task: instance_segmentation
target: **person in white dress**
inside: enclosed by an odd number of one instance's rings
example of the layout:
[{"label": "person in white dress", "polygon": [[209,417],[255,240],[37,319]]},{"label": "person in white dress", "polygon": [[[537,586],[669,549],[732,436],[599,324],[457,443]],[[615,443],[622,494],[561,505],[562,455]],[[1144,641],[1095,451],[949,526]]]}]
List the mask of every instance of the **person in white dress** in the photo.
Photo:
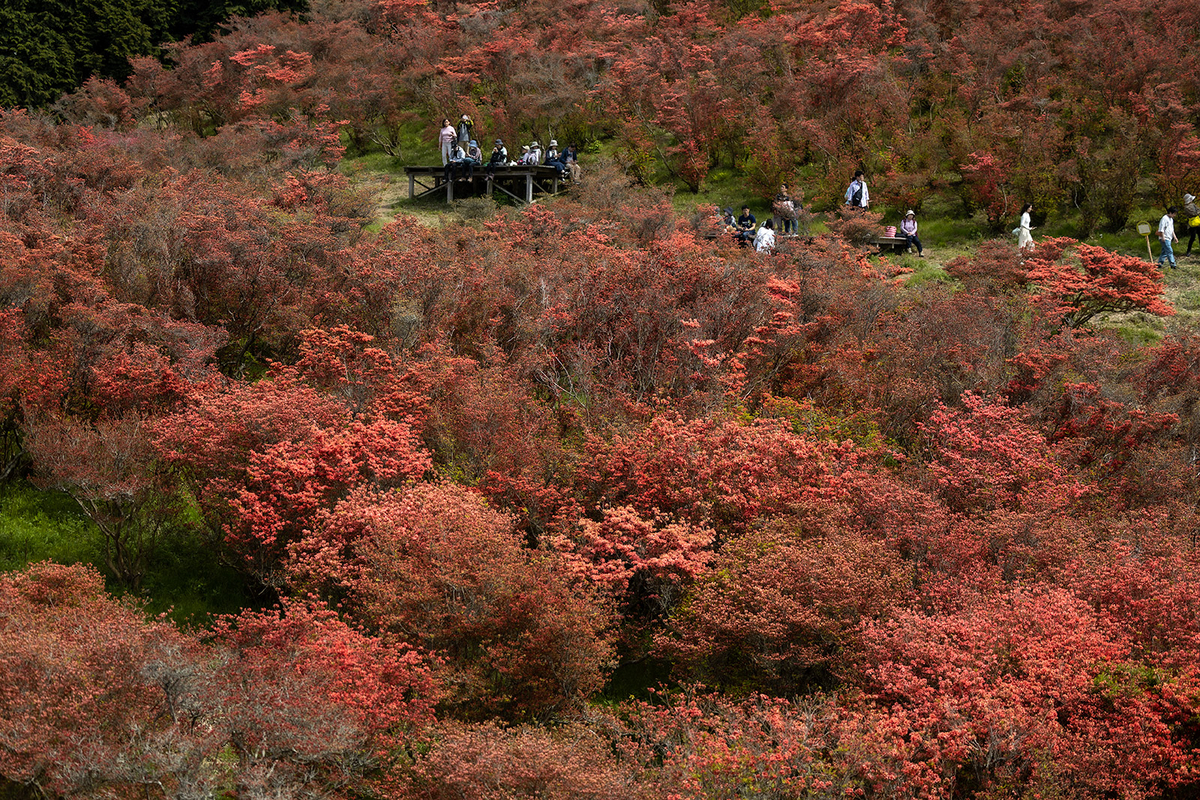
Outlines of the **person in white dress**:
[{"label": "person in white dress", "polygon": [[1025,250],[1027,247],[1031,252],[1035,247],[1031,234],[1031,213],[1033,209],[1033,203],[1028,203],[1023,207],[1018,230],[1017,228],[1018,240],[1018,250]]}]

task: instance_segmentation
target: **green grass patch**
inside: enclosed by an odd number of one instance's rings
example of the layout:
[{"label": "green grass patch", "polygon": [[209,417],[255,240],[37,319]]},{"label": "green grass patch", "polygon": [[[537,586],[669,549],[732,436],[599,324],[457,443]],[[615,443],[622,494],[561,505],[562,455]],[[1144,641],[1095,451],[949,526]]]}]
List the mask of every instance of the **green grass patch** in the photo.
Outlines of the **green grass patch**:
[{"label": "green grass patch", "polygon": [[757,219],[761,222],[772,217],[771,203],[764,199],[752,195],[741,172],[728,167],[720,167],[710,172],[699,193],[693,193],[685,189],[677,190],[673,197],[673,206],[678,214],[689,217],[699,207],[707,211],[719,205],[722,209],[732,208],[735,216],[740,215],[742,206],[747,204]]},{"label": "green grass patch", "polygon": [[218,548],[194,532],[181,530],[168,535],[154,556],[143,584],[143,598],[150,613],[167,613],[176,624],[187,627],[207,625],[215,615],[233,614],[247,608],[262,608],[274,599],[250,594],[240,573],[220,561]]},{"label": "green grass patch", "polygon": [[386,154],[380,150],[353,158],[342,159],[337,168],[342,174],[352,178],[360,176],[365,173],[384,173],[391,174],[403,172],[406,161]]},{"label": "green grass patch", "polygon": [[68,564],[78,563],[99,564],[103,562],[103,543],[100,533],[69,496],[61,493],[40,491],[27,484],[14,484],[0,487],[0,571],[22,570],[34,563],[46,561]]},{"label": "green grass patch", "polygon": [[[244,608],[263,605],[267,599],[250,596],[240,573],[220,561],[219,550],[196,533],[196,520],[190,515],[177,526],[164,532],[159,546],[151,557],[139,598],[151,614],[167,612],[180,625],[202,625],[218,614],[236,613]],[[65,564],[90,564],[105,576],[110,592],[122,593],[104,564],[104,540],[98,529],[82,512],[73,499],[64,493],[39,490],[25,482],[0,487],[0,571],[23,570],[33,563],[48,561]]]}]

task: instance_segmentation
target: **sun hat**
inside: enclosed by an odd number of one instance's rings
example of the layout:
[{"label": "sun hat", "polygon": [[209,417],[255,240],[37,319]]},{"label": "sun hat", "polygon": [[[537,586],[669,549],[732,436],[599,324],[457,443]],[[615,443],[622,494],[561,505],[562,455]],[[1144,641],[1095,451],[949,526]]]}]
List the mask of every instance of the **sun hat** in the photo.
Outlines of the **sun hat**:
[{"label": "sun hat", "polygon": [[906,213],[905,217],[911,216],[915,217],[915,215],[914,211],[910,209]]},{"label": "sun hat", "polygon": [[478,147],[478,142],[475,140],[470,140],[469,144],[474,147]]},{"label": "sun hat", "polygon": [[530,150],[530,146],[528,145],[523,145],[522,148],[522,150]]},{"label": "sun hat", "polygon": [[556,139],[551,139],[549,143],[550,147],[555,147],[559,145]]},{"label": "sun hat", "polygon": [[1196,198],[1193,194],[1185,193],[1183,197],[1184,202],[1187,203],[1191,202]]},{"label": "sun hat", "polygon": [[532,142],[530,146],[533,148],[537,148],[541,146],[540,145],[536,140]]}]

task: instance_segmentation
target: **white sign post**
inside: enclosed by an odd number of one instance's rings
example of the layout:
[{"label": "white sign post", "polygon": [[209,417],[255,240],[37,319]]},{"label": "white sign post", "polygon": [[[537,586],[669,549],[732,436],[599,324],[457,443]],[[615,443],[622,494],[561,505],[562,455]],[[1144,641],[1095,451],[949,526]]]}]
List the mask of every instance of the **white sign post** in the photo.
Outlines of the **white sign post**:
[{"label": "white sign post", "polygon": [[1145,235],[1149,259],[1152,263],[1154,259],[1151,247],[1150,240],[1151,225],[1148,223],[1139,223],[1137,229],[1140,234]]}]

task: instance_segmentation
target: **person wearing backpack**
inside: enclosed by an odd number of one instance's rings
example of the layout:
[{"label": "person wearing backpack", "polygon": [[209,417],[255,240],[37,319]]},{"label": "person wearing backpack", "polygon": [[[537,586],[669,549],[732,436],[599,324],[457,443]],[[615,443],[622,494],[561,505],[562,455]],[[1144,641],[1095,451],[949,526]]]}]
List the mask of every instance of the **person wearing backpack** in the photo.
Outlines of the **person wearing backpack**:
[{"label": "person wearing backpack", "polygon": [[781,221],[782,235],[796,232],[796,210],[794,201],[790,194],[788,184],[782,184],[774,199],[773,206],[773,212]]},{"label": "person wearing backpack", "polygon": [[1187,229],[1189,235],[1187,249],[1184,256],[1190,256],[1195,239],[1200,238],[1200,208],[1197,207],[1195,196],[1189,193],[1185,193],[1183,197],[1184,205],[1184,214],[1188,221]]},{"label": "person wearing backpack", "polygon": [[869,192],[863,170],[857,170],[854,174],[852,181],[846,191],[845,196],[846,205],[864,209],[869,207]]}]

